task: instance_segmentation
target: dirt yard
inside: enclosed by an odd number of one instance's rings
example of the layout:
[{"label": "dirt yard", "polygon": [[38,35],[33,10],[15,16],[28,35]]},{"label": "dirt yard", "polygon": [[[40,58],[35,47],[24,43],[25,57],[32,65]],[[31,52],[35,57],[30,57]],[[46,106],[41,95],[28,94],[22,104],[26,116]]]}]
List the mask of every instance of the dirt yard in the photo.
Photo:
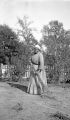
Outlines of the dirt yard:
[{"label": "dirt yard", "polygon": [[35,95],[31,95],[27,93],[26,92],[26,88],[27,90],[26,86],[21,85],[17,84],[9,84],[4,82],[0,82],[0,120],[70,120],[70,88],[68,87],[64,87],[56,86],[52,85],[48,86],[48,89],[46,93],[42,96]]}]

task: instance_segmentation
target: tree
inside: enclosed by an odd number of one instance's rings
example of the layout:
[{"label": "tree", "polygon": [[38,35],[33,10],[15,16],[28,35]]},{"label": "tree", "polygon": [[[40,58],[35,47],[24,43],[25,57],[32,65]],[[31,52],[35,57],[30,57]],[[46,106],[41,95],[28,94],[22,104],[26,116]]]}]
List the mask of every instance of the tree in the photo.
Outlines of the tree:
[{"label": "tree", "polygon": [[[19,38],[21,39],[22,38],[21,44],[22,44],[24,50],[23,51],[22,56],[24,56],[20,58],[24,58],[25,63],[24,61],[25,68],[24,66],[25,69],[26,65],[30,64],[30,59],[33,49],[34,46],[38,43],[36,39],[34,37],[32,32],[32,28],[30,26],[32,22],[30,21],[28,21],[28,17],[24,16],[23,19],[18,19],[19,28],[17,32]],[[22,47],[21,48],[22,50]],[[20,51],[21,51],[21,50],[20,49]],[[20,55],[21,55],[21,54],[20,53]]]},{"label": "tree", "polygon": [[[8,62],[12,62],[9,60],[11,60],[11,56],[15,51],[17,44],[18,44],[17,39],[17,35],[16,34],[9,26],[5,25],[0,25],[0,59],[1,61],[0,62],[6,63],[8,61]],[[3,58],[3,59],[2,60],[2,58]],[[6,60],[7,60],[7,61],[6,61]]]},{"label": "tree", "polygon": [[50,22],[49,23],[49,24],[44,26],[42,30],[42,39],[41,43],[45,45],[47,48],[47,53],[50,55],[54,55],[57,62],[56,63],[54,69],[55,67],[55,71],[59,71],[57,73],[59,74],[59,78],[60,82],[62,80],[64,80],[64,74],[63,74],[65,71],[65,65],[69,63],[68,60],[69,56],[68,58],[70,49],[69,47],[70,43],[70,34],[69,34],[70,32],[65,30],[64,31],[63,24],[57,21],[52,21]]},{"label": "tree", "polygon": [[43,29],[42,30],[42,41],[41,42],[46,46],[49,53],[50,54],[54,54],[55,55],[58,47],[61,46],[62,40],[64,40],[63,37],[64,37],[64,33],[63,24],[58,22],[59,21],[51,21],[51,23],[50,21],[48,25],[44,25]]},{"label": "tree", "polygon": [[20,29],[18,29],[18,36],[21,37],[22,37],[22,39],[26,45],[34,45],[38,43],[36,39],[34,37],[32,33],[32,28],[30,26],[32,22],[30,21],[28,21],[28,17],[26,16],[24,16],[23,19],[18,19],[18,23],[20,27]]}]

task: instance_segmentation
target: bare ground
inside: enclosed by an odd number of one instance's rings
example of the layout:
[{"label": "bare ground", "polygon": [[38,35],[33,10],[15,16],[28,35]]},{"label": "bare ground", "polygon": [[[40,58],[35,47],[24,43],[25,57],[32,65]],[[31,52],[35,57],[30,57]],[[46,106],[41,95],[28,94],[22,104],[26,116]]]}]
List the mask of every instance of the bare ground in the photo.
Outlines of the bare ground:
[{"label": "bare ground", "polygon": [[42,96],[35,95],[31,95],[27,93],[26,92],[26,88],[27,90],[26,86],[17,84],[9,84],[4,82],[0,82],[0,120],[70,120],[70,87],[65,87],[50,85],[46,91],[46,93]]}]

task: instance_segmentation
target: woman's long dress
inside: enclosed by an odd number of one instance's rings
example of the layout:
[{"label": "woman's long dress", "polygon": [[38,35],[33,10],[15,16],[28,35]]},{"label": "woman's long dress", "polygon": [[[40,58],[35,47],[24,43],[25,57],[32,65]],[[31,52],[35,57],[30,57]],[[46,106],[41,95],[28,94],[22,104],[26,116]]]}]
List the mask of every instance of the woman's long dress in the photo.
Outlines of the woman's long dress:
[{"label": "woman's long dress", "polygon": [[44,61],[43,54],[41,52],[37,52],[39,53],[33,55],[31,59],[32,64],[31,69],[30,75],[30,79],[27,92],[31,94],[40,94],[44,92],[44,87],[47,86],[47,82],[46,75],[44,67]]}]

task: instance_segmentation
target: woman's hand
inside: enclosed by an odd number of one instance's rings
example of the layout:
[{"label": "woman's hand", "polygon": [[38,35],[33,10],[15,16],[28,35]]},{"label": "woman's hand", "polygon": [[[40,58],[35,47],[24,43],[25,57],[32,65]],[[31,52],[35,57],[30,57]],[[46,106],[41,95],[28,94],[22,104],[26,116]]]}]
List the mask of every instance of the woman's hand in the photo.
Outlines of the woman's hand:
[{"label": "woman's hand", "polygon": [[38,69],[37,72],[41,72],[42,70],[43,69]]}]

